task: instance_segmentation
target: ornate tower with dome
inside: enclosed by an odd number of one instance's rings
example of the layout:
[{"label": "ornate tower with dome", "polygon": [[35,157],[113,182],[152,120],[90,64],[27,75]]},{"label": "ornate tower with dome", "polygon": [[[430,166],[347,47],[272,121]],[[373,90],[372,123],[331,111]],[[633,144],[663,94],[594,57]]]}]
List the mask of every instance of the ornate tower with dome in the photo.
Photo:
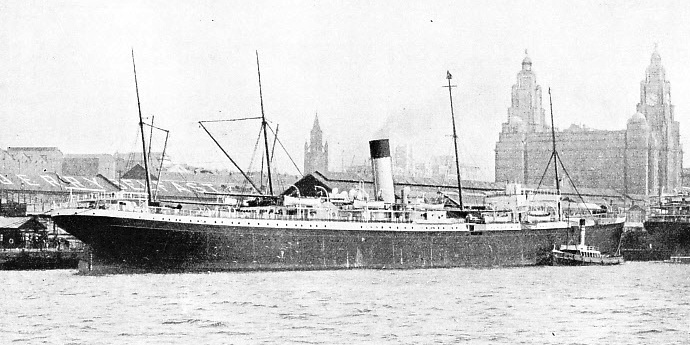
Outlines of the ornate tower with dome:
[{"label": "ornate tower with dome", "polygon": [[304,174],[308,174],[317,171],[324,173],[328,173],[328,142],[322,144],[322,131],[319,124],[318,115],[316,115],[310,136],[310,140],[309,144],[305,142],[304,149]]},{"label": "ornate tower with dome", "polygon": [[521,64],[522,68],[517,74],[516,83],[512,86],[511,97],[511,106],[507,112],[507,122],[503,123],[499,141],[496,146],[495,168],[496,181],[507,181],[524,183],[529,179],[525,147],[526,142],[530,134],[544,132],[550,128],[545,125],[545,111],[542,106],[542,91],[541,86],[537,84],[536,75],[532,70],[532,61],[525,50],[526,55]]},{"label": "ornate tower with dome", "polygon": [[537,84],[535,74],[532,70],[532,60],[526,55],[522,62],[522,68],[517,75],[517,82],[512,86],[511,99],[511,106],[508,110],[508,122],[503,124],[503,131],[540,132],[547,130],[545,122],[545,111],[542,107],[542,91],[541,86]]},{"label": "ornate tower with dome", "polygon": [[665,70],[661,63],[661,57],[655,47],[645,74],[645,78],[640,85],[640,101],[637,105],[637,112],[643,115],[649,128],[650,136],[650,149],[657,156],[654,162],[658,162],[658,167],[650,166],[651,184],[653,183],[657,186],[649,186],[650,190],[665,193],[681,187],[682,149],[680,143],[679,124],[674,117],[674,107],[671,103],[670,81],[666,81]]},{"label": "ornate tower with dome", "polygon": [[[610,131],[591,129],[585,126],[572,125],[565,130],[555,132],[559,154],[573,181],[578,187],[605,188],[628,194],[655,195],[661,192],[672,192],[681,186],[682,148],[680,144],[679,125],[674,118],[674,107],[671,103],[670,83],[666,79],[660,56],[655,47],[640,90],[640,101],[637,105],[637,111],[627,122],[626,129]],[[545,122],[544,110],[541,104],[541,88],[537,85],[530,58],[526,56],[522,63],[522,69],[518,74],[518,82],[512,87],[512,103],[508,111],[508,119],[503,125],[495,151],[495,178],[497,182],[516,182],[526,184],[537,184],[544,175],[543,185],[555,185],[555,178],[552,169],[545,171],[551,155],[552,146],[550,128]]]}]

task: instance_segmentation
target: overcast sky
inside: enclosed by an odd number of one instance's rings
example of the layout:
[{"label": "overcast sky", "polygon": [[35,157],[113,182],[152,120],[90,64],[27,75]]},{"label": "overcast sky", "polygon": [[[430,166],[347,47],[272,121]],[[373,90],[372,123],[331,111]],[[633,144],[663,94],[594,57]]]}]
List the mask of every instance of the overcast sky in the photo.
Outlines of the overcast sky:
[{"label": "overcast sky", "polygon": [[[336,170],[353,162],[362,164],[368,153],[367,141],[388,134],[393,146],[411,144],[417,158],[452,152],[449,102],[445,77],[447,69],[453,74],[455,111],[459,126],[461,159],[469,165],[483,166],[493,179],[494,146],[510,105],[510,91],[527,49],[544,96],[544,108],[548,110],[547,88],[552,87],[556,127],[564,128],[575,123],[598,129],[622,130],[639,101],[640,84],[656,43],[669,79],[683,145],[689,149],[690,126],[690,1],[390,1],[72,1],[0,1],[0,146],[58,146],[63,153],[109,153],[140,150],[136,141],[138,118],[130,49],[135,51],[142,111],[146,117],[155,116],[155,124],[171,131],[168,151],[174,161],[211,166],[228,165],[225,159],[196,121],[260,115],[255,50],[259,51],[266,117],[279,127],[279,138],[302,167],[303,146],[317,114],[331,150],[330,166]],[[231,153],[252,151],[258,127],[238,136],[227,124],[210,127]]]}]

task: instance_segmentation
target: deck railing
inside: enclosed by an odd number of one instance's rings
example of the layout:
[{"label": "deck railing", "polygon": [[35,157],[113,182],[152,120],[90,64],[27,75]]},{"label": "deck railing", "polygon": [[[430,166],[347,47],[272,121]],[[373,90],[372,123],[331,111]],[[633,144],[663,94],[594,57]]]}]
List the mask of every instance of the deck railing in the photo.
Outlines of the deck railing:
[{"label": "deck railing", "polygon": [[[245,211],[230,209],[213,209],[209,208],[203,209],[182,209],[163,207],[150,207],[146,208],[136,208],[127,211],[155,214],[159,214],[173,217],[180,216],[232,219],[269,220],[288,220],[292,221],[297,220],[322,221],[355,222],[382,223],[411,223],[414,221],[408,217],[376,218],[371,217],[367,218],[361,215],[355,216],[346,216],[336,210],[335,216],[325,217],[321,217],[317,214],[298,214],[294,215],[272,212],[268,209],[259,212],[255,211]],[[112,205],[122,211],[120,205]],[[401,212],[397,211],[392,211],[395,214]],[[384,213],[390,213],[390,210]]]},{"label": "deck railing", "polygon": [[677,215],[654,214],[649,216],[647,220],[649,221],[664,222],[690,222],[690,215],[686,214],[678,215]]}]

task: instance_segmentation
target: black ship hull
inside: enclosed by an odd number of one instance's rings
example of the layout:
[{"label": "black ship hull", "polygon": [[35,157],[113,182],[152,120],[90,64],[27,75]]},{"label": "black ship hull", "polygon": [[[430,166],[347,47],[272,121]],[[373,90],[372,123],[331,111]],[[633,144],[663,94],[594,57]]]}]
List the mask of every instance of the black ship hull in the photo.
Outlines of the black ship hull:
[{"label": "black ship hull", "polygon": [[[319,229],[319,222],[306,222],[297,226],[261,227],[261,222],[255,220],[256,226],[213,225],[210,221],[202,223],[191,220],[183,222],[113,217],[63,214],[53,216],[55,223],[89,246],[89,270],[105,267],[109,270],[200,271],[247,270],[305,270],[359,268],[408,268],[522,266],[546,263],[554,244],[576,239],[579,230],[565,228],[557,229],[479,231],[447,231],[351,230],[337,230],[337,222],[330,223],[329,229]],[[622,222],[587,227],[588,241],[597,246],[604,252],[616,252],[623,226]],[[381,229],[385,229],[391,223],[381,223]]]},{"label": "black ship hull", "polygon": [[667,260],[673,255],[690,255],[690,222],[681,220],[675,221],[662,221],[650,220],[643,223],[647,233],[646,240],[646,247],[658,252],[664,253],[662,259]]}]

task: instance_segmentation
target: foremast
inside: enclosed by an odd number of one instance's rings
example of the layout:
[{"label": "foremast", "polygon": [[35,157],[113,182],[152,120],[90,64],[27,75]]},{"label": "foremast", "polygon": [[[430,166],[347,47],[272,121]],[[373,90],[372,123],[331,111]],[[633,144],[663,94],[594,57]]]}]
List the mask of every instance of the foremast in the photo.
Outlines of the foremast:
[{"label": "foremast", "polygon": [[261,110],[262,130],[264,135],[265,153],[267,168],[267,172],[269,188],[269,195],[273,196],[274,194],[272,180],[271,170],[269,150],[268,140],[267,133],[267,122],[265,117],[262,92],[260,68],[258,52],[257,50],[256,52],[257,70],[258,74],[259,90]]},{"label": "foremast", "polygon": [[446,78],[448,81],[448,85],[443,87],[447,87],[449,91],[450,105],[452,122],[453,132],[454,148],[456,168],[457,179],[458,191],[458,202],[460,209],[463,209],[462,187],[459,163],[459,159],[457,141],[458,137],[457,136],[456,126],[454,114],[452,94],[452,88],[457,86],[451,84],[452,76],[448,70]]},{"label": "foremast", "polygon": [[152,202],[151,189],[150,177],[149,173],[148,160],[146,146],[144,130],[144,124],[141,110],[139,93],[138,90],[138,85],[136,73],[136,69],[133,48],[132,50],[132,58],[134,74],[136,94],[137,96],[137,102],[139,119],[139,123],[141,135],[142,143],[142,156],[144,164],[145,174],[145,178],[147,198],[147,205],[151,206]]}]

